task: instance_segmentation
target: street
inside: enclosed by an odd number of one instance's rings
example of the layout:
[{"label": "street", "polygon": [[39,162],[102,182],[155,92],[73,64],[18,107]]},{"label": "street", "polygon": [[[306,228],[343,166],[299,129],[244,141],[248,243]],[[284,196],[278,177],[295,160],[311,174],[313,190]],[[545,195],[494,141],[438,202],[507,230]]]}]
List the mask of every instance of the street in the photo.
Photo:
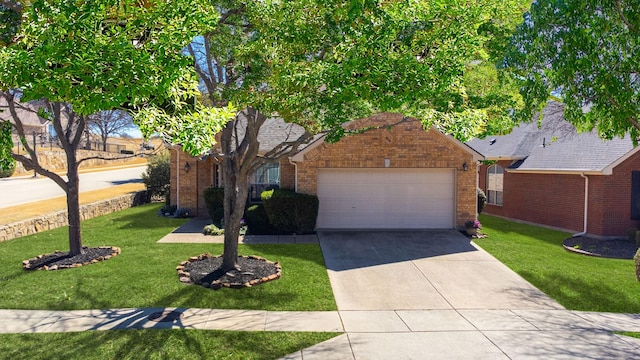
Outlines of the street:
[{"label": "street", "polygon": [[[44,200],[65,195],[64,191],[51,179],[39,175],[38,178],[27,177],[7,178],[0,179],[0,192],[1,196],[0,209],[12,206]],[[141,182],[141,174],[146,170],[146,166],[135,167],[104,171],[92,172],[80,174],[80,192],[102,189],[123,184]]]}]

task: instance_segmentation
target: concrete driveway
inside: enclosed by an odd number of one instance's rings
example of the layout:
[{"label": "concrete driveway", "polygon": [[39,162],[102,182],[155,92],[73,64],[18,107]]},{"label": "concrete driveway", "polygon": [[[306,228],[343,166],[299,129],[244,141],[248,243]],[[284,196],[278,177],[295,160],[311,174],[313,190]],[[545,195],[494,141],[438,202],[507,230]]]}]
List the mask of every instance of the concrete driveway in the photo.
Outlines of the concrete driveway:
[{"label": "concrete driveway", "polygon": [[339,311],[370,310],[499,309],[522,310],[562,309],[562,307],[490,255],[470,242],[468,238],[453,230],[436,230],[432,231],[323,231],[318,234]]}]

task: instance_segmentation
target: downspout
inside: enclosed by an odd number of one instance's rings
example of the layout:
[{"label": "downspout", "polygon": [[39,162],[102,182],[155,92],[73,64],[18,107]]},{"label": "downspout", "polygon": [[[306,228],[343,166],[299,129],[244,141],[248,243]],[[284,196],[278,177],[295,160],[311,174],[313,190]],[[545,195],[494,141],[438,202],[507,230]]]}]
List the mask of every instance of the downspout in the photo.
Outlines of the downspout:
[{"label": "downspout", "polygon": [[180,183],[179,181],[180,177],[179,172],[180,174],[180,150],[177,150],[176,174],[176,205],[179,209],[180,199]]},{"label": "downspout", "polygon": [[293,165],[295,170],[294,172],[295,176],[295,191],[297,194],[298,190],[298,174],[297,163],[293,162],[290,157],[288,159],[289,163]]},{"label": "downspout", "polygon": [[585,173],[581,173],[580,176],[585,179],[585,181],[584,208],[583,230],[584,231],[574,234],[573,233],[573,237],[581,236],[587,234],[588,216],[588,199],[589,181],[588,177],[583,174]]}]

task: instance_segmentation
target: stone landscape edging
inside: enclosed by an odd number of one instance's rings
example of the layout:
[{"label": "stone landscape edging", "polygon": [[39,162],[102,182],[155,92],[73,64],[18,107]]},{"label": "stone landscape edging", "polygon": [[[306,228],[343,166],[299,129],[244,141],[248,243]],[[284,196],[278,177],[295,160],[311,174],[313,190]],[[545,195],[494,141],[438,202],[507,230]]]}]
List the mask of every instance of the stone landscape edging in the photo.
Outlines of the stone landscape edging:
[{"label": "stone landscape edging", "polygon": [[[68,225],[67,210],[61,210],[52,213],[31,218],[4,225],[0,225],[0,242],[1,242],[57,228]],[[81,220],[86,220],[150,202],[147,192],[147,190],[137,192],[118,196],[110,199],[102,200],[80,206],[80,214]]]}]

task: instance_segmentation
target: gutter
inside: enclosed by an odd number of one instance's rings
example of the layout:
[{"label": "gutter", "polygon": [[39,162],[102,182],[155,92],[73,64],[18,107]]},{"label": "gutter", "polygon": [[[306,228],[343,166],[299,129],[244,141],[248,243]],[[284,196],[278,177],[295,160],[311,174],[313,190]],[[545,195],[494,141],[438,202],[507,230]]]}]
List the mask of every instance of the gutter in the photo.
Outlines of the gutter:
[{"label": "gutter", "polygon": [[288,158],[289,163],[293,165],[295,170],[294,172],[295,176],[295,191],[297,194],[298,190],[298,174],[297,163],[293,161],[291,157]]},{"label": "gutter", "polygon": [[180,155],[180,149],[175,152],[177,153],[176,170],[176,204],[177,208],[179,208],[180,200],[180,185],[179,181],[180,177],[179,173]]},{"label": "gutter", "polygon": [[572,237],[575,237],[584,235],[587,233],[588,217],[588,198],[589,182],[589,178],[583,173],[581,173],[580,176],[585,179],[585,185],[584,206],[584,212],[583,227],[583,231],[572,235]]}]

